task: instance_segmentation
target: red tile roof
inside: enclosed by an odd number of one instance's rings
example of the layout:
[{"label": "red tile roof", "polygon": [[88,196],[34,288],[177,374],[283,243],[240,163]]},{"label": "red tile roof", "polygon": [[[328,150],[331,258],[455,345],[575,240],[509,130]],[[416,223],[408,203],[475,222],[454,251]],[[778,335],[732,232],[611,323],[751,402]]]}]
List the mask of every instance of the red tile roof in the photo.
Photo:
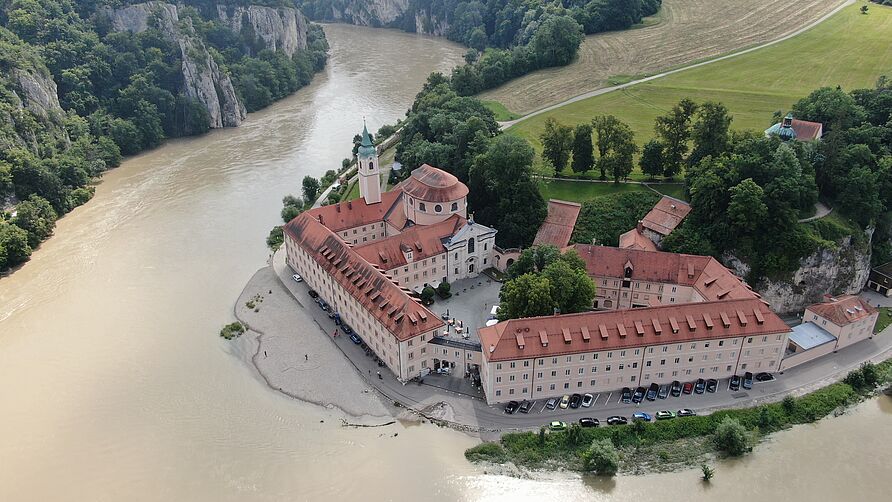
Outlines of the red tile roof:
[{"label": "red tile roof", "polygon": [[455,201],[467,196],[469,192],[468,188],[453,175],[427,164],[423,165],[412,171],[410,177],[396,186],[393,191],[401,191],[417,199],[427,202],[446,202]]},{"label": "red tile roof", "polygon": [[832,299],[828,302],[812,305],[806,308],[840,327],[870,316],[878,311],[866,302],[862,301],[860,297],[855,295],[848,295],[841,297]]},{"label": "red tile roof", "polygon": [[441,222],[433,225],[417,226],[412,227],[401,233],[354,248],[357,254],[369,262],[386,271],[407,264],[403,249],[411,250],[413,254],[413,263],[446,252],[442,240],[453,235],[467,221],[462,217],[456,214]]},{"label": "red tile roof", "polygon": [[760,298],[747,285],[712,257],[632,249],[627,249],[579,244],[572,246],[585,262],[588,274],[593,277],[604,277],[623,278],[627,264],[632,268],[631,280],[637,280],[691,286],[707,301],[749,298]]},{"label": "red tile roof", "polygon": [[821,138],[823,128],[822,123],[793,119],[791,126],[795,133],[797,141],[813,141]]},{"label": "red tile roof", "polygon": [[[478,330],[484,357],[489,361],[502,361],[618,349],[670,343],[786,333],[791,329],[759,299],[748,299],[660,306],[648,308],[591,312],[509,320]],[[600,334],[587,340],[583,337],[586,332]],[[518,346],[518,334],[523,336],[524,348]],[[723,322],[727,318],[729,322],[727,326]],[[722,319],[718,323],[711,319]],[[566,342],[568,332],[570,341]]]},{"label": "red tile roof", "polygon": [[424,333],[441,328],[444,324],[439,317],[428,310],[373,265],[369,263],[327,227],[320,223],[310,210],[290,221],[285,227],[286,236],[303,248],[318,265],[353,297],[374,317],[380,321],[398,340],[404,341]]},{"label": "red tile roof", "polygon": [[534,240],[533,245],[540,245],[547,244],[562,248],[567,246],[569,242],[576,222],[581,209],[581,205],[577,203],[551,199],[548,203],[548,215],[538,230]]},{"label": "red tile roof", "polygon": [[682,201],[670,197],[664,196],[642,220],[642,226],[664,236],[668,235],[678,226],[691,210],[690,205]]},{"label": "red tile roof", "polygon": [[633,228],[633,229],[620,235],[619,240],[619,248],[640,250],[645,251],[657,251],[656,245],[651,240],[640,233],[637,228]]},{"label": "red tile roof", "polygon": [[[401,194],[399,191],[393,190],[381,194],[381,203],[367,204],[364,199],[360,198],[350,201],[346,201],[305,211],[318,221],[321,215],[323,225],[335,232],[370,224],[384,221],[386,216],[394,206],[398,206]],[[396,210],[391,212],[402,214],[402,210]]]}]

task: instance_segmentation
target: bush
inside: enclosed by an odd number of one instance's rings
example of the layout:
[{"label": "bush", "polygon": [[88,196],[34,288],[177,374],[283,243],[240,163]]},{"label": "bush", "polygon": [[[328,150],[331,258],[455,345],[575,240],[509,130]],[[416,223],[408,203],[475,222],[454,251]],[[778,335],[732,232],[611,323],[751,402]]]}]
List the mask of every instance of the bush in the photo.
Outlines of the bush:
[{"label": "bush", "polygon": [[713,438],[716,448],[732,456],[739,456],[750,450],[748,432],[738,420],[730,417],[725,417],[716,429]]},{"label": "bush", "polygon": [[275,226],[270,232],[266,240],[267,246],[273,251],[277,251],[284,242],[283,226]]},{"label": "bush", "polygon": [[435,294],[435,289],[429,286],[425,286],[422,291],[420,295],[422,301],[426,306],[433,302],[433,298]]},{"label": "bush", "polygon": [[437,294],[443,299],[447,299],[447,298],[451,297],[451,286],[447,281],[442,281],[438,286],[436,290]]},{"label": "bush", "polygon": [[465,455],[466,459],[472,462],[487,461],[495,463],[503,462],[506,456],[504,448],[499,443],[493,442],[485,442],[465,451]]},{"label": "bush", "polygon": [[226,325],[222,328],[220,332],[220,336],[228,340],[230,340],[239,336],[244,333],[245,327],[239,322],[233,322],[233,323]]},{"label": "bush", "polygon": [[619,467],[619,455],[613,443],[608,439],[595,439],[582,455],[584,471],[595,472],[600,475],[606,475],[611,476],[615,474]]},{"label": "bush", "polygon": [[639,221],[647,214],[660,199],[658,194],[648,191],[629,192],[606,195],[583,203],[571,240],[573,242],[589,244],[593,242],[603,245],[612,246],[617,246],[621,234],[635,227]]}]

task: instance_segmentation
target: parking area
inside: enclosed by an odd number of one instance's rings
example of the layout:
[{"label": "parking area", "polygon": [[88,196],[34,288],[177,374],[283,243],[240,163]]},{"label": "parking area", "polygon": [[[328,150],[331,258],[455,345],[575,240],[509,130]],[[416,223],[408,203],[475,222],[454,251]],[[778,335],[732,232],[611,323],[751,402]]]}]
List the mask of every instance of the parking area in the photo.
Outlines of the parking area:
[{"label": "parking area", "polygon": [[760,387],[770,382],[776,382],[776,375],[759,374],[761,381],[752,375],[749,383],[742,377],[735,381],[731,378],[719,380],[707,380],[688,382],[678,382],[677,386],[670,384],[646,388],[640,387],[593,394],[578,394],[562,395],[531,401],[519,401],[514,405],[506,404],[502,406],[506,414],[526,424],[535,415],[544,423],[555,420],[566,420],[591,426],[599,423],[604,425],[609,416],[616,423],[623,423],[616,416],[626,420],[641,419],[649,420],[674,418],[683,410],[680,416],[696,414],[696,410],[708,409],[727,402],[729,398],[747,400],[760,391]]}]

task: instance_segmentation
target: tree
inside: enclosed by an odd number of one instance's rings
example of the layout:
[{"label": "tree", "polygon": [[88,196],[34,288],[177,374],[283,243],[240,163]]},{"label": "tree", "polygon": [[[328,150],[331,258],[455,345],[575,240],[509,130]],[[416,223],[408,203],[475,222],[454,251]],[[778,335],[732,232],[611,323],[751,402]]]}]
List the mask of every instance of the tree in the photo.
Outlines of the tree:
[{"label": "tree", "polygon": [[851,169],[837,201],[842,211],[850,216],[863,226],[870,224],[883,211],[883,205],[880,198],[878,177],[867,167],[859,166]]},{"label": "tree", "polygon": [[761,187],[754,182],[751,178],[747,178],[730,189],[731,196],[727,212],[731,224],[744,235],[753,236],[754,232],[763,225],[768,213],[768,209],[764,202],[764,193]]},{"label": "tree", "polygon": [[433,299],[436,292],[433,287],[429,286],[425,286],[420,294],[420,297],[423,303],[428,304],[433,302]]},{"label": "tree", "polygon": [[[604,116],[598,116],[593,119],[591,123],[596,135],[596,142],[600,159],[604,158],[614,145],[614,138],[621,122],[614,115],[608,115]],[[599,162],[598,166],[601,172],[600,180],[607,180],[607,164]]]},{"label": "tree", "polygon": [[574,58],[583,39],[582,27],[572,18],[568,16],[553,16],[547,18],[538,28],[529,43],[539,67],[561,66],[569,64]]},{"label": "tree", "polygon": [[282,226],[274,226],[271,230],[266,240],[268,247],[274,252],[278,250],[284,242],[284,235]]},{"label": "tree", "polygon": [[530,246],[539,227],[547,215],[547,205],[530,173],[534,154],[533,149],[524,139],[511,135],[500,135],[490,141],[486,150],[475,158],[469,174],[469,204],[476,220],[483,224],[498,227],[497,243],[504,248]]},{"label": "tree", "polygon": [[820,122],[824,125],[825,133],[832,130],[845,130],[859,124],[865,120],[867,116],[866,111],[855,100],[851,95],[838,88],[823,87],[812,92],[806,97],[799,100],[793,107],[792,112],[797,119]]},{"label": "tree", "polygon": [[475,63],[478,59],[480,55],[479,51],[473,47],[468,49],[465,53],[463,57],[466,64],[471,64]]},{"label": "tree", "polygon": [[662,174],[664,169],[663,162],[663,147],[658,140],[650,139],[644,146],[641,157],[639,161],[639,165],[643,173],[650,176],[652,181],[658,175]]},{"label": "tree", "polygon": [[302,181],[302,189],[303,199],[306,201],[315,201],[320,189],[320,184],[318,180],[310,176],[305,176]]},{"label": "tree", "polygon": [[592,127],[588,124],[578,124],[573,135],[574,139],[572,151],[572,162],[571,167],[574,172],[585,172],[593,168],[594,162],[592,138]]},{"label": "tree", "polygon": [[610,439],[605,438],[593,440],[590,446],[582,455],[584,470],[602,475],[611,476],[617,473],[619,466],[619,454]]},{"label": "tree", "polygon": [[549,280],[551,287],[551,295],[552,303],[563,313],[573,313],[586,311],[591,309],[596,291],[595,284],[588,275],[584,267],[582,269],[574,268],[566,261],[558,260],[545,267],[541,275]]},{"label": "tree", "polygon": [[28,242],[28,232],[15,225],[7,223],[0,217],[0,270],[17,265],[27,260],[31,254],[32,250]]},{"label": "tree", "polygon": [[713,468],[706,464],[701,464],[702,480],[709,483],[714,476],[715,472],[714,468]]},{"label": "tree", "polygon": [[670,178],[681,172],[688,149],[688,142],[691,136],[691,119],[697,109],[697,105],[689,99],[683,98],[668,114],[657,117],[655,124],[655,131],[657,135],[661,139],[664,146],[664,175]]},{"label": "tree", "polygon": [[713,438],[716,448],[732,456],[739,456],[748,451],[749,451],[749,439],[747,431],[744,427],[738,420],[730,417],[725,417],[722,421],[716,428]]},{"label": "tree", "polygon": [[16,215],[11,222],[28,233],[28,243],[31,248],[34,248],[41,242],[51,235],[58,215],[48,201],[36,195],[31,195],[27,200],[20,203],[16,206]]},{"label": "tree", "polygon": [[552,314],[554,306],[551,295],[552,291],[552,285],[548,279],[539,275],[531,274],[525,274],[505,283],[500,292],[500,305],[498,313],[498,319],[503,320],[546,315]]},{"label": "tree", "polygon": [[615,132],[610,150],[607,155],[600,158],[599,164],[606,164],[606,168],[602,167],[602,171],[610,172],[613,177],[615,183],[619,183],[620,179],[625,179],[632,172],[633,166],[633,155],[638,152],[638,147],[634,140],[634,134],[631,129],[627,124],[620,122]]},{"label": "tree", "polygon": [[697,112],[698,121],[692,127],[693,150],[688,160],[689,164],[695,164],[707,156],[717,157],[730,149],[730,137],[729,132],[732,119],[726,107],[722,103],[704,102],[699,108]]},{"label": "tree", "polygon": [[573,130],[568,126],[563,125],[559,123],[553,118],[549,117],[545,122],[545,129],[539,137],[543,145],[543,157],[550,161],[558,172],[563,171],[566,166],[573,147]]},{"label": "tree", "polygon": [[451,297],[451,284],[444,280],[438,286],[436,290],[439,296],[444,299]]}]

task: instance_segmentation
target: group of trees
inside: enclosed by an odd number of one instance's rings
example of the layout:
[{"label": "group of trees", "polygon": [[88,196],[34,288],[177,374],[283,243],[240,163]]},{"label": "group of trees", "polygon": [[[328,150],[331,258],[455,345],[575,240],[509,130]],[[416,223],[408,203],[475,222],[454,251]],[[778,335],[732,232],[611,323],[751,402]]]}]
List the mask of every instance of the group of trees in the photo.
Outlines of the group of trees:
[{"label": "group of trees", "polygon": [[[0,207],[8,211],[0,219],[0,270],[26,261],[33,248],[51,233],[56,219],[92,197],[91,181],[105,170],[118,165],[123,157],[158,145],[165,138],[204,133],[209,127],[209,112],[198,101],[185,95],[179,46],[154,25],[140,33],[114,32],[104,6],[119,7],[117,2],[83,2],[71,0],[10,0],[0,6]],[[230,73],[237,91],[250,112],[303,87],[325,63],[328,46],[320,27],[310,26],[307,51],[298,51],[293,58],[263,48],[262,40],[247,27],[236,33],[216,19],[216,4],[194,0],[179,8],[180,19],[187,18],[222,70]],[[21,101],[30,93],[49,94],[36,108]],[[286,3],[236,0],[228,3]],[[55,90],[61,110],[54,106]]]},{"label": "group of trees", "polygon": [[[543,158],[554,167],[556,171],[561,172],[569,165],[574,173],[583,173],[595,168],[599,169],[601,179],[606,180],[610,175],[616,183],[625,178],[632,172],[634,155],[638,152],[638,147],[634,140],[634,134],[630,126],[612,115],[594,117],[590,124],[583,123],[576,126],[575,130],[559,123],[553,118],[546,119],[544,132],[539,136],[543,146]],[[595,146],[599,155],[595,158]]]},{"label": "group of trees", "polygon": [[[882,220],[892,207],[892,122],[892,87],[887,79],[881,78],[874,89],[860,89],[847,93],[838,88],[820,88],[795,104],[792,111],[797,119],[822,122],[825,134],[820,142],[783,141],[757,133],[730,133],[727,128],[731,120],[722,105],[706,103],[699,106],[680,103],[670,115],[677,118],[674,124],[682,124],[690,109],[699,117],[690,129],[694,147],[689,157],[675,156],[687,167],[686,180],[692,211],[684,224],[662,242],[666,250],[702,254],[718,254],[729,249],[751,261],[755,278],[797,269],[800,258],[814,251],[821,242],[812,227],[798,223],[798,218],[812,213],[816,201],[820,198],[863,227]],[[674,163],[667,152],[685,150],[673,149],[667,142],[663,149],[665,164]],[[887,236],[876,240],[882,243],[888,240]]]},{"label": "group of trees", "polygon": [[492,113],[477,99],[458,95],[451,87],[447,78],[435,72],[428,79],[403,121],[401,139],[397,146],[396,159],[404,165],[401,176],[408,176],[412,170],[426,163],[450,172],[469,187],[469,210],[479,223],[498,227],[497,242],[502,247],[524,247],[531,244],[536,231],[547,214],[547,206],[532,178],[533,148],[525,141],[513,136],[500,134]]},{"label": "group of trees", "polygon": [[505,283],[500,292],[499,320],[547,315],[551,315],[556,308],[562,313],[572,313],[585,311],[591,308],[596,290],[595,284],[588,276],[585,263],[573,249],[562,254],[555,246],[543,245],[525,249],[517,260],[508,270],[509,280]]}]

